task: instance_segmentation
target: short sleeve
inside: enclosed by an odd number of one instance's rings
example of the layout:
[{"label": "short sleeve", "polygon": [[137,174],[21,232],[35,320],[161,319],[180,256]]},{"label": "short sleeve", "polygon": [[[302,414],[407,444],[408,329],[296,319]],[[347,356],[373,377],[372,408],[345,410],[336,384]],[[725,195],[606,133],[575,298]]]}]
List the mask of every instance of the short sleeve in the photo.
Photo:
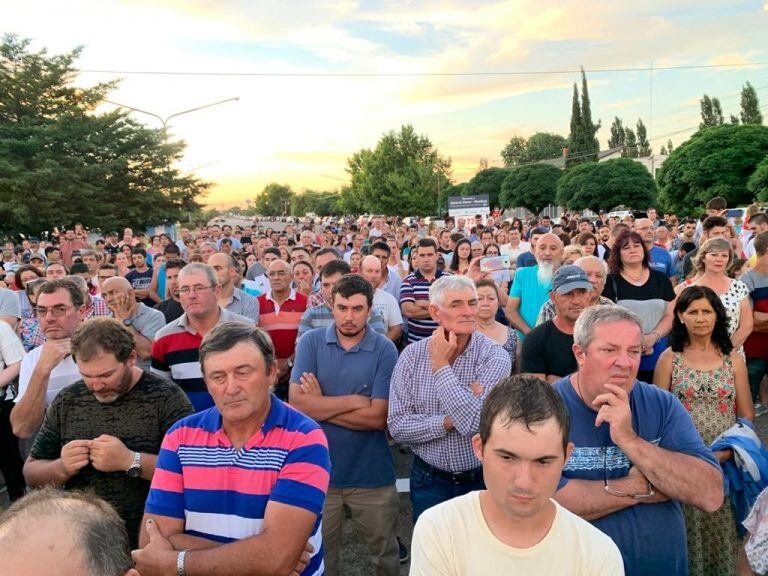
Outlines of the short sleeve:
[{"label": "short sleeve", "polygon": [[681,452],[702,459],[710,464],[722,473],[722,468],[709,447],[705,445],[699,433],[695,427],[689,413],[683,406],[679,400],[670,393],[660,390],[656,392],[663,395],[662,401],[666,404],[666,417],[663,423],[663,427],[659,443],[659,447],[672,451]]},{"label": "short sleeve", "polygon": [[404,280],[401,285],[400,290],[400,294],[399,303],[402,304],[406,302],[414,302],[415,300],[414,291],[413,287],[409,281]]},{"label": "short sleeve", "polygon": [[515,275],[509,294],[510,297],[521,298],[522,292],[522,279],[523,274],[521,269]]},{"label": "short sleeve", "polygon": [[[290,382],[299,383],[302,375],[307,372],[317,375],[317,361],[315,351],[315,344],[314,339],[317,335],[313,333],[303,337],[297,341],[295,350],[294,365],[291,372],[290,378]],[[318,330],[322,336],[323,330]]]},{"label": "short sleeve", "polygon": [[390,381],[397,361],[397,351],[394,345],[387,339],[379,351],[378,358],[378,364],[371,392],[371,398],[389,400]]},{"label": "short sleeve", "polygon": [[[676,296],[674,292],[674,289],[669,278],[662,273],[656,273],[657,277],[657,284],[659,289],[658,293],[662,299],[668,302],[675,300]],[[651,272],[653,275],[654,271]]]},{"label": "short sleeve", "polygon": [[330,459],[326,436],[319,427],[299,436],[287,455],[268,500],[278,502],[307,510],[319,516],[321,515],[330,477]]},{"label": "short sleeve", "polygon": [[23,358],[25,354],[24,348],[22,343],[18,336],[14,333],[12,328],[7,323],[0,321],[0,355],[3,361],[6,366],[20,362]]},{"label": "short sleeve", "polygon": [[616,276],[612,274],[608,274],[606,280],[606,281],[602,295],[603,296],[609,299],[613,302],[616,302],[617,296],[614,288],[616,284]]},{"label": "short sleeve", "polygon": [[37,460],[55,460],[59,458],[61,454],[62,442],[60,427],[60,415],[62,408],[62,400],[66,395],[58,394],[47,410],[42,424],[35,439],[33,446],[30,452],[30,456]]},{"label": "short sleeve", "polygon": [[529,333],[523,341],[521,352],[521,373],[547,374],[546,355],[545,351],[546,343],[546,335],[543,324],[540,328],[538,327]]},{"label": "short sleeve", "polygon": [[176,426],[165,435],[159,452],[149,493],[145,505],[145,512],[184,520],[184,487],[182,466],[177,452],[180,430],[180,426]]}]

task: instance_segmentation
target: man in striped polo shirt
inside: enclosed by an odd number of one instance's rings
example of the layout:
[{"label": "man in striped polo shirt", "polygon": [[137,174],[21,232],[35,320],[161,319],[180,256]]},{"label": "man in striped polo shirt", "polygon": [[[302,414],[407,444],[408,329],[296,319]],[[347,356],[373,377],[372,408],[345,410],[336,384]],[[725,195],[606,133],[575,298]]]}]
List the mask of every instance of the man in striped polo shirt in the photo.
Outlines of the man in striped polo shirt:
[{"label": "man in striped polo shirt", "polygon": [[137,568],[141,574],[173,574],[199,576],[216,574],[239,575],[296,573],[315,576],[324,574],[321,529],[321,514],[329,482],[330,461],[326,437],[318,424],[269,393],[277,378],[277,365],[273,346],[265,332],[241,322],[224,322],[207,334],[200,348],[200,364],[215,407],[182,419],[171,427],[163,440],[146,506],[139,542],[143,548],[132,553]]},{"label": "man in striped polo shirt", "polygon": [[253,320],[222,308],[217,304],[221,291],[216,273],[212,267],[202,263],[189,263],[179,273],[179,297],[184,313],[176,320],[168,324],[157,332],[152,347],[151,371],[171,379],[184,390],[197,412],[213,406],[213,400],[205,386],[199,362],[199,348],[204,336],[220,322],[235,320],[253,324]]},{"label": "man in striped polo shirt", "polygon": [[400,305],[402,314],[407,322],[407,344],[411,344],[420,340],[430,337],[439,324],[432,318],[429,311],[429,288],[435,280],[448,273],[440,271],[437,267],[437,245],[433,239],[425,238],[420,240],[416,246],[415,261],[416,270],[403,280],[400,290]]}]

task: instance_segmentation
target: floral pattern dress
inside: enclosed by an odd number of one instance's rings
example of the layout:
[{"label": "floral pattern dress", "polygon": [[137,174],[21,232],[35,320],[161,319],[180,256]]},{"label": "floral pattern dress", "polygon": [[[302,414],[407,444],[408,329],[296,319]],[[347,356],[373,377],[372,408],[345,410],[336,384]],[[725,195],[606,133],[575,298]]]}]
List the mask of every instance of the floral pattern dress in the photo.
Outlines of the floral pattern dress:
[{"label": "floral pattern dress", "polygon": [[[681,354],[675,353],[672,365],[671,392],[677,396],[688,411],[705,444],[709,445],[723,432],[736,423],[734,370],[731,359],[726,356],[721,366],[712,370],[697,370],[686,366]],[[684,504],[683,509],[686,521],[690,576],[731,576],[735,574],[736,558],[739,541],[735,519],[730,505],[727,500],[719,510],[711,514]]]},{"label": "floral pattern dress", "polygon": [[728,333],[731,337],[739,325],[740,317],[740,309],[741,301],[749,295],[749,291],[746,285],[739,280],[734,279],[725,293],[720,295],[721,300],[726,310],[728,322]]}]

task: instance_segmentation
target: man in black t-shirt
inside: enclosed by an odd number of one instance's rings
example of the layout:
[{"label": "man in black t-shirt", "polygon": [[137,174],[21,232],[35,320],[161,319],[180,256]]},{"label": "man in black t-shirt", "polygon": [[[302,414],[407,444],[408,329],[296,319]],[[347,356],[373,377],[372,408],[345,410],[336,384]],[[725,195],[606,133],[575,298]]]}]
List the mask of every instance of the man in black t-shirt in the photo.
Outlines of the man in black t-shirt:
[{"label": "man in black t-shirt", "polygon": [[147,253],[145,249],[140,247],[132,248],[131,258],[134,268],[124,276],[130,283],[136,294],[136,300],[150,307],[154,307],[156,303],[150,296],[150,287],[153,276],[153,269],[147,265]]},{"label": "man in black t-shirt", "polygon": [[585,271],[577,266],[570,265],[559,268],[554,275],[550,295],[556,310],[554,318],[537,326],[525,337],[521,352],[522,372],[531,374],[551,383],[576,371],[577,365],[572,350],[574,325],[582,311],[589,305],[593,288]]},{"label": "man in black t-shirt", "polygon": [[62,486],[68,490],[91,490],[112,505],[126,524],[132,548],[136,548],[140,522],[162,440],[167,430],[179,419],[193,413],[193,409],[186,395],[176,384],[136,367],[137,356],[133,334],[124,326],[113,318],[99,317],[82,324],[71,338],[72,354],[82,379],[63,389],[51,403],[24,468],[25,476],[30,486]]}]

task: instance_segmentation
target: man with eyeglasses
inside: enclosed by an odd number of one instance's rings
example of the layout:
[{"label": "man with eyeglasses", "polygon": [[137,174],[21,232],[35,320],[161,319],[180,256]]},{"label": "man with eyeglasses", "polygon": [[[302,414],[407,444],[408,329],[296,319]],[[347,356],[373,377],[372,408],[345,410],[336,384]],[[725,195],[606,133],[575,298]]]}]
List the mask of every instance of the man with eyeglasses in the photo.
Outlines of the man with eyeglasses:
[{"label": "man with eyeglasses", "polygon": [[270,264],[267,273],[271,289],[258,297],[260,314],[259,321],[259,327],[263,329],[269,334],[274,346],[277,365],[277,383],[275,389],[276,396],[282,400],[287,400],[290,373],[293,366],[293,360],[300,321],[307,308],[307,297],[292,287],[291,268],[287,262],[277,259]]},{"label": "man with eyeglasses", "polygon": [[710,449],[704,445],[688,413],[677,398],[670,393],[636,379],[642,353],[642,322],[636,314],[620,306],[594,306],[583,311],[575,325],[573,351],[579,368],[575,373],[554,383],[554,387],[564,400],[570,415],[571,427],[568,439],[575,447],[564,469],[555,498],[559,504],[580,516],[611,537],[621,551],[627,576],[683,576],[688,574],[686,531],[681,502],[712,513],[723,504],[723,478],[720,466]]},{"label": "man with eyeglasses", "polygon": [[184,314],[157,332],[152,347],[151,371],[171,379],[183,389],[189,398],[197,413],[213,406],[213,400],[206,388],[199,362],[199,347],[205,335],[221,322],[232,320],[239,320],[254,325],[253,320],[222,308],[217,304],[221,291],[216,273],[212,267],[206,264],[196,262],[188,264],[178,273],[178,289],[179,297]]},{"label": "man with eyeglasses", "polygon": [[19,377],[19,389],[10,418],[14,434],[20,438],[29,438],[34,436],[42,421],[47,408],[61,389],[79,380],[79,372],[71,354],[70,338],[83,321],[86,311],[85,296],[79,285],[70,278],[46,280],[39,290],[35,312],[40,322],[40,328],[46,338],[46,342],[30,351],[22,361]]}]

